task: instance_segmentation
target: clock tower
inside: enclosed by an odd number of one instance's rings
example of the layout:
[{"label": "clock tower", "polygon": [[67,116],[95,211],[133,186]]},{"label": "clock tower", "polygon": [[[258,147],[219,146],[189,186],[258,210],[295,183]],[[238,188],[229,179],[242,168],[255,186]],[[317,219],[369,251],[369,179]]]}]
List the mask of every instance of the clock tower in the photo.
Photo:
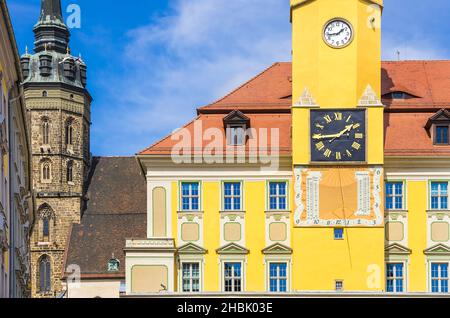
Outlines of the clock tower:
[{"label": "clock tower", "polygon": [[384,108],[381,102],[381,18],[383,0],[291,0],[291,18],[293,30],[293,104],[292,114],[293,136],[294,201],[293,262],[298,265],[293,278],[306,290],[384,291],[384,213],[383,209],[384,155],[383,130]]}]

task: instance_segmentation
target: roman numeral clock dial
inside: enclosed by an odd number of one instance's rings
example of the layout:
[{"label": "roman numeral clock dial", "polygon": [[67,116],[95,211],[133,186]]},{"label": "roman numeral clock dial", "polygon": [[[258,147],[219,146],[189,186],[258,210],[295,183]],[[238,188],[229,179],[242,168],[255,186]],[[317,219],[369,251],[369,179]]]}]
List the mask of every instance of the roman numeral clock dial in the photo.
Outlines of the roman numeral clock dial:
[{"label": "roman numeral clock dial", "polygon": [[319,110],[311,110],[311,162],[366,162],[366,127],[365,110],[329,110],[325,111]]}]

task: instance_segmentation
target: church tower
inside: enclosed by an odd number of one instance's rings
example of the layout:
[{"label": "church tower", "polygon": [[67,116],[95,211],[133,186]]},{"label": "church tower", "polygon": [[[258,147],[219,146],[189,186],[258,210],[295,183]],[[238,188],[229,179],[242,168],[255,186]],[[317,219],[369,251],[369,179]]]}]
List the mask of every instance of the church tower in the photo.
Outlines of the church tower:
[{"label": "church tower", "polygon": [[83,204],[84,184],[90,165],[90,108],[91,98],[86,88],[86,65],[81,58],[70,55],[69,43],[70,33],[64,22],[60,0],[42,0],[39,22],[34,27],[35,38],[33,55],[26,53],[21,59],[24,81],[23,85],[31,132],[32,166],[32,179],[36,197],[37,219],[31,239],[32,283],[32,297],[54,297],[60,295],[63,291],[62,279],[65,248],[71,224],[80,222]]},{"label": "church tower", "polygon": [[374,291],[384,291],[384,211],[383,207],[384,159],[384,108],[381,102],[381,17],[383,5],[383,0],[291,0],[291,15],[293,30],[293,160],[295,180],[295,207],[293,241],[294,261],[299,267],[294,280],[301,282],[301,290]]}]

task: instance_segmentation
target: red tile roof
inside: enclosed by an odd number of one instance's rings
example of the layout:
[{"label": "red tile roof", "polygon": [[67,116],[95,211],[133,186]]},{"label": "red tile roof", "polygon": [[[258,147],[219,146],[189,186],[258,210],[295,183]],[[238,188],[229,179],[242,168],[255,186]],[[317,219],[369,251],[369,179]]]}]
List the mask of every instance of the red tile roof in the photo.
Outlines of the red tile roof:
[{"label": "red tile roof", "polygon": [[[450,148],[435,146],[425,127],[429,118],[442,108],[450,109],[450,61],[416,61],[382,62],[382,96],[397,91],[405,92],[409,95],[407,99],[401,100],[383,98],[383,102],[386,106],[385,142],[386,156],[399,155],[410,156],[427,154],[440,156],[445,155],[450,157]],[[213,103],[199,108],[197,119],[185,126],[192,133],[195,121],[202,121],[203,130],[214,127],[219,128],[224,132],[223,118],[234,110],[239,110],[250,118],[252,128],[280,128],[280,144],[279,149],[282,154],[291,154],[291,123],[290,110],[292,102],[291,96],[292,92],[291,63],[276,63],[224,97]],[[172,147],[179,142],[172,139],[170,135],[139,153],[139,155],[171,155]],[[198,153],[199,149],[192,148],[193,153]],[[203,142],[202,147],[206,146],[209,142]],[[250,150],[247,144],[247,151]]]},{"label": "red tile roof", "polygon": [[[277,151],[282,155],[287,155],[291,154],[291,147],[292,143],[291,136],[291,115],[288,113],[268,113],[264,114],[246,114],[250,119],[250,128],[254,129],[258,136],[266,130],[268,138],[268,147],[260,146],[258,141],[254,148],[248,141],[246,145],[246,155],[252,152],[267,151],[270,155],[273,151]],[[226,151],[226,134],[223,120],[226,115],[222,114],[202,114],[193,121],[183,127],[190,135],[189,143],[190,147],[186,149],[193,155],[203,154],[212,141],[205,138],[201,138],[210,128],[218,128],[222,137],[222,149]],[[168,136],[140,153],[140,155],[170,155],[174,146],[180,142],[176,133]],[[271,129],[273,128],[278,129],[280,137],[279,138],[280,141],[278,146],[272,146],[271,142],[272,138]],[[194,139],[197,135],[201,135],[200,137],[201,143],[197,146]],[[196,135],[195,125],[198,125],[200,133]],[[212,154],[219,154],[217,151]],[[224,154],[223,150],[220,154]]]}]

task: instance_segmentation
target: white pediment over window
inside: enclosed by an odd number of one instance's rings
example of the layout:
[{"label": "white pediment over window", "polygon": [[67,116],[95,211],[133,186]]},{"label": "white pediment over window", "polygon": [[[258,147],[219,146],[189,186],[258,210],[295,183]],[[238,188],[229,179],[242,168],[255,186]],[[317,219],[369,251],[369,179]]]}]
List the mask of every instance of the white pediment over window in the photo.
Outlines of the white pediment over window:
[{"label": "white pediment over window", "polygon": [[188,254],[192,255],[197,254],[202,254],[202,255],[207,253],[207,250],[197,245],[192,243],[189,243],[183,246],[178,249],[178,254],[186,255]]},{"label": "white pediment over window", "polygon": [[443,244],[439,244],[425,250],[424,253],[426,255],[450,255],[450,247],[447,246]]},{"label": "white pediment over window", "polygon": [[412,250],[399,244],[395,243],[396,244],[389,245],[385,250],[386,254],[391,255],[410,255],[412,252]]},{"label": "white pediment over window", "polygon": [[216,250],[217,254],[245,254],[243,255],[249,254],[249,250],[237,244],[233,243],[232,243]]},{"label": "white pediment over window", "polygon": [[272,254],[292,254],[293,250],[291,248],[281,244],[277,243],[268,247],[263,250],[262,249],[262,253],[267,255]]}]

